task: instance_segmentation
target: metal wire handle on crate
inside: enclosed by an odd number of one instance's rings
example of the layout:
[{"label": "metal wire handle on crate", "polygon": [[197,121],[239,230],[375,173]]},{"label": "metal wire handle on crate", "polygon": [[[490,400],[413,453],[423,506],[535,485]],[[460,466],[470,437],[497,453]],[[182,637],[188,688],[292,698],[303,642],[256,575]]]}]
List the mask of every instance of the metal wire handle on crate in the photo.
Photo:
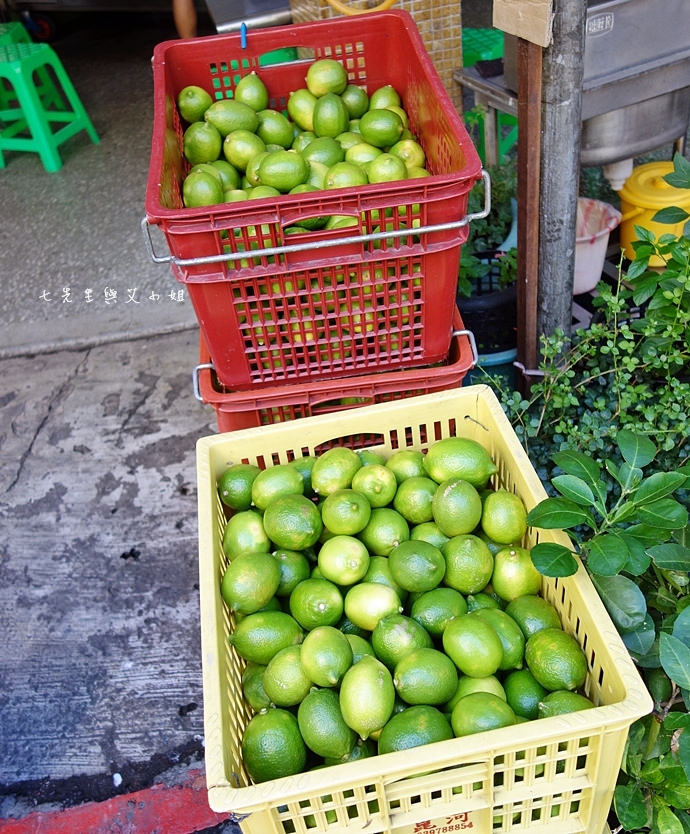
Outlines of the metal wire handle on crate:
[{"label": "metal wire handle on crate", "polygon": [[[192,373],[193,392],[195,399],[202,403],[205,402],[201,394],[201,388],[199,378],[201,371],[206,370],[214,371],[215,367],[211,361],[207,363],[201,363],[195,366]],[[474,335],[471,330],[463,329],[452,331],[452,338],[459,336],[467,336],[473,356],[471,368],[476,367],[478,360],[478,351]]]},{"label": "metal wire handle on crate", "polygon": [[[484,207],[480,212],[469,213],[459,220],[438,224],[380,232],[376,232],[308,243],[301,243],[251,250],[250,257],[255,258],[262,256],[272,256],[359,243],[421,234],[463,228],[471,221],[487,217],[491,208],[491,185],[489,173],[482,168],[482,178],[484,185]],[[172,263],[178,266],[198,265],[240,260],[247,258],[248,253],[244,251],[189,258],[180,258],[173,255],[159,255],[155,252],[148,220],[145,216],[140,222],[147,250],[154,263]]]}]

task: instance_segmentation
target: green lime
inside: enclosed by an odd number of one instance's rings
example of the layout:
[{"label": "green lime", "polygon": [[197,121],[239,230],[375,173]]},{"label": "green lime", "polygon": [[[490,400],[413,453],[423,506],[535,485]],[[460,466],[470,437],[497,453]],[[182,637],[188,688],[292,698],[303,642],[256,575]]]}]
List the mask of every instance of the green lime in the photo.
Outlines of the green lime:
[{"label": "green lime", "polygon": [[487,623],[470,613],[452,619],[443,631],[442,640],[443,648],[461,672],[471,677],[487,677],[493,675],[498,671],[503,659],[503,649],[501,641],[495,630]]},{"label": "green lime", "polygon": [[400,660],[414,649],[423,647],[432,648],[432,641],[430,635],[419,623],[412,618],[397,612],[382,617],[376,625],[371,635],[371,645],[375,654],[388,668],[393,669]]},{"label": "green lime", "polygon": [[398,487],[393,500],[393,506],[410,524],[414,525],[432,521],[432,500],[438,485],[430,478],[423,476],[411,476],[403,481]]},{"label": "green lime", "polygon": [[436,705],[446,703],[454,695],[458,682],[458,675],[456,666],[448,655],[432,647],[420,647],[412,650],[404,655],[395,666],[393,676],[394,685],[397,693],[406,703]]},{"label": "green lime", "polygon": [[241,682],[243,696],[252,709],[256,712],[267,708],[271,705],[271,701],[265,691],[263,684],[263,676],[266,666],[253,663],[248,663],[242,673]]},{"label": "green lime", "polygon": [[543,628],[561,628],[561,623],[559,615],[555,607],[542,597],[536,594],[526,594],[515,598],[508,603],[505,610],[519,625],[526,639]]},{"label": "green lime", "polygon": [[361,143],[361,135],[349,130],[335,137],[337,142],[339,143],[346,153],[349,148],[356,144]]},{"label": "green lime", "polygon": [[354,624],[367,631],[373,631],[380,619],[387,615],[402,612],[402,607],[400,598],[392,588],[378,582],[368,582],[364,581],[354,585],[347,591],[344,601],[344,611],[347,618]]},{"label": "green lime", "polygon": [[312,687],[312,683],[301,662],[301,645],[292,645],[278,651],[266,666],[263,676],[263,688],[271,703],[279,707],[290,707],[299,704],[307,695]]},{"label": "green lime", "polygon": [[303,630],[293,617],[283,611],[260,611],[246,616],[237,624],[233,632],[229,635],[228,639],[242,659],[256,663],[266,665],[279,650],[288,646],[300,643],[303,638]]},{"label": "green lime", "polygon": [[306,748],[299,729],[297,718],[289,711],[282,709],[270,709],[254,716],[245,728],[242,738],[242,755],[244,764],[252,780],[258,783],[300,773],[306,767],[307,755]]},{"label": "green lime", "polygon": [[426,163],[426,158],[425,153],[421,145],[416,141],[412,139],[403,139],[389,148],[389,153],[399,157],[406,166],[409,175],[409,170],[418,168],[423,170]]},{"label": "green lime", "polygon": [[237,463],[227,467],[218,480],[218,492],[222,502],[228,507],[234,510],[248,510],[251,505],[251,489],[253,481],[260,471],[259,467],[251,464]]},{"label": "green lime", "polygon": [[410,608],[410,615],[417,622],[434,638],[441,637],[448,623],[454,618],[467,613],[467,603],[459,592],[449,587],[438,587],[421,594],[415,599]]},{"label": "green lime", "polygon": [[391,673],[384,664],[374,657],[365,655],[345,673],[340,686],[340,706],[344,720],[362,739],[366,739],[380,732],[392,714],[395,701],[395,690]]},{"label": "green lime", "polygon": [[351,483],[355,473],[361,468],[362,464],[360,457],[352,449],[344,447],[334,447],[319,455],[312,469],[312,487],[318,495],[326,496],[340,489],[347,489],[351,487]]},{"label": "green lime", "polygon": [[407,179],[407,169],[403,161],[398,157],[389,153],[381,153],[375,157],[367,164],[366,169],[367,176],[370,183],[375,183],[404,180]]},{"label": "green lime", "polygon": [[328,168],[325,179],[324,188],[329,189],[353,187],[367,184],[368,180],[367,175],[361,167],[352,163],[343,161],[336,163]]},{"label": "green lime", "polygon": [[546,694],[546,690],[541,686],[528,669],[520,669],[509,673],[505,678],[503,683],[507,702],[518,716],[532,720],[538,718],[539,705]]},{"label": "green lime", "polygon": [[378,740],[378,753],[381,754],[403,750],[434,742],[447,740],[453,738],[453,733],[448,720],[437,708],[429,705],[414,705],[392,716],[383,728]]},{"label": "green lime", "polygon": [[433,545],[423,541],[406,540],[402,542],[392,549],[389,555],[389,562],[392,576],[396,583],[408,591],[415,592],[423,592],[428,591],[438,586],[443,578],[446,568],[445,560],[441,551]]},{"label": "green lime", "polygon": [[372,555],[388,556],[393,549],[402,542],[410,539],[410,534],[408,522],[394,509],[387,507],[372,508],[369,521],[365,527],[358,535]]},{"label": "green lime", "polygon": [[264,528],[262,516],[254,510],[238,511],[229,519],[225,526],[223,540],[224,551],[231,561],[244,553],[269,552],[271,548],[270,540]]},{"label": "green lime", "polygon": [[317,99],[328,94],[342,94],[346,88],[348,82],[346,69],[341,63],[333,59],[326,58],[314,61],[308,68],[305,80],[307,88]]},{"label": "green lime", "polygon": [[305,131],[313,132],[313,114],[317,99],[307,88],[300,88],[290,93],[288,97],[287,106],[287,111],[290,118],[299,128]]},{"label": "green lime", "polygon": [[441,548],[446,564],[446,569],[443,581],[447,585],[465,595],[475,594],[483,590],[490,581],[494,566],[494,559],[486,544],[480,538],[470,533],[451,537]]},{"label": "green lime", "polygon": [[359,129],[363,138],[367,143],[379,148],[387,148],[397,143],[400,139],[404,129],[403,119],[396,113],[387,109],[370,109],[359,118]]},{"label": "green lime", "polygon": [[342,99],[334,93],[327,93],[317,98],[313,113],[313,131],[317,137],[335,137],[347,131],[349,123],[349,117],[347,109]]},{"label": "green lime", "polygon": [[491,476],[497,472],[497,467],[486,450],[478,442],[468,438],[456,437],[448,437],[435,442],[429,449],[424,459],[424,466],[427,474],[439,484],[453,478],[461,478],[478,488],[483,488]]},{"label": "green lime", "polygon": [[389,558],[384,556],[375,555],[370,557],[369,567],[362,581],[369,582],[380,583],[388,586],[394,590],[403,603],[407,597],[407,592],[394,580],[390,569]]},{"label": "green lime", "polygon": [[352,536],[364,529],[370,519],[371,511],[371,506],[367,498],[362,494],[350,488],[337,490],[327,495],[321,506],[321,514],[323,523],[326,529],[332,533]]},{"label": "green lime", "polygon": [[264,511],[263,522],[266,533],[278,548],[282,548],[290,550],[304,550],[313,546],[318,540],[322,532],[323,527],[320,514],[317,507],[311,500],[300,494],[288,494],[279,496],[271,501]]},{"label": "green lime", "polygon": [[254,70],[240,79],[235,87],[234,94],[235,100],[249,106],[258,113],[268,107],[269,99],[268,91],[264,83]]},{"label": "green lime", "polygon": [[252,501],[256,507],[265,511],[271,502],[281,496],[291,494],[303,494],[304,486],[303,478],[296,469],[288,464],[280,464],[263,469],[257,474],[252,483]]},{"label": "green lime", "polygon": [[325,579],[311,577],[297,584],[289,598],[289,605],[290,611],[295,620],[307,631],[323,625],[336,625],[343,613],[343,598],[341,592],[335,584]]},{"label": "green lime", "polygon": [[562,689],[576,690],[584,684],[588,669],[586,657],[580,645],[574,637],[561,629],[555,628],[546,628],[535,633],[527,640],[525,648],[525,659],[527,666],[535,678],[546,690],[553,691]]},{"label": "green lime", "polygon": [[475,594],[468,594],[466,598],[469,613],[483,608],[501,608],[501,604],[496,597],[484,591],[480,592]]},{"label": "green lime", "polygon": [[343,676],[353,663],[353,654],[351,645],[346,635],[338,629],[332,626],[318,626],[307,633],[301,646],[301,661],[306,674],[313,684],[320,687],[334,687],[339,684]]},{"label": "green lime", "polygon": [[279,150],[268,153],[262,158],[258,167],[258,178],[262,184],[272,186],[282,193],[286,193],[296,186],[305,182],[309,173],[309,166],[305,159],[299,154],[286,150]]},{"label": "green lime", "polygon": [[293,140],[291,147],[296,152],[301,154],[306,148],[316,137],[313,131],[299,131]]},{"label": "green lime", "polygon": [[364,465],[357,471],[353,477],[351,486],[353,490],[360,493],[366,497],[371,507],[384,507],[392,501],[396,493],[397,483],[394,473],[380,462],[368,465]]},{"label": "green lime", "polygon": [[223,191],[222,184],[219,179],[208,173],[201,171],[191,173],[186,176],[183,182],[183,200],[185,207],[192,208],[210,205],[215,205],[223,202]]},{"label": "green lime", "polygon": [[350,118],[360,118],[369,108],[369,98],[365,90],[361,87],[349,83],[340,95],[347,109]]},{"label": "green lime", "polygon": [[376,88],[372,93],[369,100],[369,109],[382,109],[392,105],[395,106],[400,106],[402,102],[399,93],[392,85],[388,84]]},{"label": "green lime", "polygon": [[262,139],[254,133],[245,129],[239,129],[228,134],[225,138],[222,143],[223,154],[228,162],[236,168],[239,172],[244,172],[250,160],[257,154],[266,150],[266,146]]},{"label": "green lime", "polygon": [[488,692],[475,692],[464,697],[456,705],[451,714],[451,723],[455,736],[460,737],[516,724],[516,718],[515,714],[506,701],[498,696]]},{"label": "green lime", "polygon": [[373,648],[369,640],[359,634],[349,633],[344,632],[347,640],[350,644],[352,651],[352,664],[356,663],[365,655],[376,656]]},{"label": "green lime", "polygon": [[311,473],[316,460],[316,456],[304,456],[292,460],[289,465],[295,467],[300,473],[304,480],[304,495],[308,496],[312,496],[313,492],[311,484]]},{"label": "green lime", "polygon": [[341,710],[338,692],[328,689],[312,689],[299,706],[297,715],[300,732],[307,746],[319,756],[329,756],[340,758],[348,756],[356,743],[356,734],[345,722]]},{"label": "green lime", "polygon": [[523,595],[535,595],[540,592],[542,581],[542,576],[533,564],[529,550],[516,545],[502,549],[494,557],[494,569],[491,580],[491,584],[496,594],[502,599],[509,602]]},{"label": "green lime", "polygon": [[239,101],[232,99],[222,99],[211,104],[204,114],[205,121],[213,125],[223,137],[236,130],[256,131],[259,121],[256,111],[249,106]]},{"label": "green lime", "polygon": [[345,161],[363,168],[365,168],[370,162],[383,153],[381,149],[362,141],[360,136],[359,142],[347,148],[345,152]]},{"label": "green lime", "polygon": [[489,538],[498,543],[503,544],[519,543],[527,531],[526,510],[524,503],[520,497],[513,493],[506,490],[497,490],[488,493],[483,502],[483,508],[481,520],[482,529]]},{"label": "green lime", "polygon": [[424,476],[426,473],[423,462],[424,456],[421,452],[411,449],[402,449],[393,453],[385,463],[394,472],[398,485],[407,478],[415,476]]},{"label": "green lime", "polygon": [[376,748],[374,743],[371,739],[363,740],[358,738],[354,746],[348,755],[338,759],[328,756],[324,757],[324,764],[327,765],[341,764],[346,762],[357,761],[370,757],[376,754]]},{"label": "green lime", "polygon": [[267,145],[272,144],[287,149],[291,147],[295,138],[293,126],[281,112],[268,108],[258,112],[258,118],[259,122],[256,131],[257,134]]},{"label": "green lime", "polygon": [[363,466],[367,466],[376,464],[382,466],[385,462],[385,458],[380,454],[370,449],[365,449],[367,448],[356,451],[362,462]]},{"label": "green lime", "polygon": [[442,533],[434,521],[427,521],[413,526],[410,531],[410,538],[413,540],[419,540],[426,541],[441,549],[446,542],[449,541],[449,537]]},{"label": "green lime", "polygon": [[240,182],[240,176],[238,171],[225,159],[218,159],[209,164],[219,172],[223,186],[224,192],[229,190],[238,189]]},{"label": "green lime", "polygon": [[457,686],[455,692],[447,702],[443,704],[442,710],[446,713],[452,713],[458,701],[470,694],[478,692],[490,693],[506,701],[506,693],[503,686],[499,680],[495,675],[477,678],[461,675],[458,680]]},{"label": "green lime", "polygon": [[297,584],[305,579],[309,578],[311,569],[308,559],[303,552],[284,549],[280,549],[273,552],[273,556],[279,567],[280,575],[279,584],[275,594],[280,597],[288,597]]},{"label": "green lime", "polygon": [[519,626],[505,611],[495,608],[479,608],[470,615],[479,617],[489,624],[497,633],[501,641],[503,649],[503,659],[499,667],[501,671],[521,668],[524,660],[525,638]]},{"label": "green lime", "polygon": [[335,535],[324,542],[319,550],[318,559],[318,566],[323,577],[341,586],[350,586],[362,580],[367,573],[370,563],[370,556],[365,546],[359,539],[345,535]]},{"label": "green lime", "polygon": [[229,563],[221,582],[221,595],[231,611],[250,614],[264,607],[276,593],[280,579],[280,569],[278,563],[270,553],[244,553]]},{"label": "green lime", "polygon": [[264,150],[252,157],[247,164],[245,172],[245,178],[252,187],[255,187],[261,184],[259,168],[264,158],[269,155],[269,150]]},{"label": "green lime", "polygon": [[432,500],[433,519],[443,533],[450,537],[471,533],[477,526],[481,517],[482,505],[481,499],[476,489],[468,482],[460,478],[452,478],[439,484]]},{"label": "green lime", "polygon": [[178,109],[180,114],[185,121],[190,124],[202,120],[205,112],[211,105],[213,101],[212,97],[202,88],[196,85],[188,85],[182,89],[178,95],[177,100]]},{"label": "green lime", "polygon": [[581,694],[567,690],[556,690],[544,695],[538,706],[538,718],[545,718],[560,715],[591,708],[595,706],[591,700]]}]

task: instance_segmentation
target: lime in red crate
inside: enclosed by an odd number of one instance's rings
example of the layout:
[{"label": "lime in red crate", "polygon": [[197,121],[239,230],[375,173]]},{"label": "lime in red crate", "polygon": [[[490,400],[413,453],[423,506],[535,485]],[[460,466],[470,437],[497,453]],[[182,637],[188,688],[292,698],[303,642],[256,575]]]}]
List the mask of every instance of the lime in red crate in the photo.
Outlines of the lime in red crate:
[{"label": "lime in red crate", "polygon": [[[423,366],[446,360],[452,339],[454,302],[461,247],[468,235],[467,198],[472,185],[482,176],[480,159],[429,58],[410,14],[403,11],[391,11],[248,32],[161,43],[154,50],[154,120],[151,161],[146,196],[145,236],[154,260],[169,263],[176,278],[186,285],[219,380],[234,389],[338,378],[373,372]],[[241,77],[257,69],[270,94],[269,107],[284,111],[290,92],[302,86],[309,63],[328,56],[344,64],[350,82],[371,91],[389,83],[399,92],[413,132],[424,149],[429,177],[274,197],[199,208],[183,208],[180,184],[189,167],[182,153],[182,125],[176,106],[176,96],[185,85],[198,84],[217,98],[230,97]],[[339,214],[352,218],[354,226],[287,235],[285,230],[305,219]],[[299,60],[261,67],[262,54],[285,48],[297,49]],[[156,254],[151,225],[161,228],[170,254]]]}]

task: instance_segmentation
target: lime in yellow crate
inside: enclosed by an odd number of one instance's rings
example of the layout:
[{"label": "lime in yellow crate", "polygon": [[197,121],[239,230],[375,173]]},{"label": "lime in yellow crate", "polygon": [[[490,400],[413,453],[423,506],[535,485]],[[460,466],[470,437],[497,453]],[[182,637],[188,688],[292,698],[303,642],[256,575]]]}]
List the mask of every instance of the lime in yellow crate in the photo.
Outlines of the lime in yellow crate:
[{"label": "lime in yellow crate", "polygon": [[[478,385],[200,439],[197,449],[201,612],[206,770],[209,804],[215,812],[234,812],[244,834],[305,834],[309,832],[385,834],[437,834],[467,830],[477,834],[520,831],[547,834],[601,834],[605,826],[630,724],[653,708],[651,698],[583,566],[571,578],[543,579],[542,595],[557,608],[565,630],[574,635],[584,649],[590,667],[584,690],[596,708],[539,720],[320,769],[252,785],[241,760],[241,737],[252,712],[242,697],[241,675],[244,664],[227,642],[233,625],[220,594],[220,580],[227,563],[221,542],[226,518],[216,490],[216,480],[229,464],[244,461],[264,467],[322,451],[335,443],[376,450],[385,456],[404,448],[426,451],[434,441],[452,435],[468,436],[482,443],[500,467],[492,485],[515,491],[530,509],[547,495],[494,395],[487,386]],[[537,540],[569,543],[563,532],[529,531],[525,545],[532,546]]]}]

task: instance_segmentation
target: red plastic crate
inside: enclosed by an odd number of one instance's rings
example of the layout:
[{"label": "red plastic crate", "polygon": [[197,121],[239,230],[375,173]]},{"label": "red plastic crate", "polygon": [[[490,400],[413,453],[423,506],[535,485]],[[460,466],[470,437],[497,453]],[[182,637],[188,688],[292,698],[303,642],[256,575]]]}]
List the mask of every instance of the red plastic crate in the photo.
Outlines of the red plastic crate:
[{"label": "red plastic crate", "polygon": [[[169,263],[176,278],[185,283],[220,381],[234,388],[333,378],[442,361],[448,354],[461,246],[468,234],[466,214],[468,192],[481,175],[480,159],[431,62],[410,14],[400,10],[250,31],[243,49],[241,33],[160,43],[153,52],[154,122],[144,228],[153,259]],[[400,92],[412,129],[424,148],[431,177],[292,195],[185,210],[179,189],[188,167],[181,150],[183,128],[175,103],[178,92],[187,84],[201,85],[217,98],[230,97],[239,79],[256,68],[270,92],[269,106],[284,111],[289,92],[304,85],[305,71],[313,59],[335,57],[345,65],[350,81],[371,90],[390,82]],[[334,214],[352,216],[358,225],[287,236],[285,229],[305,218]],[[290,47],[298,48],[299,60],[261,67],[262,54]],[[157,225],[164,235],[171,255],[157,255],[149,225]],[[376,238],[383,219],[389,238]]]},{"label": "red plastic crate", "polygon": [[398,371],[383,372],[333,380],[259,388],[253,391],[231,391],[218,382],[202,335],[200,342],[200,365],[195,369],[194,384],[197,399],[214,407],[220,433],[277,423],[295,419],[420,395],[461,386],[466,375],[476,362],[476,348],[473,335],[465,329],[457,309],[454,316],[454,329],[449,352],[444,362],[434,366]]}]

